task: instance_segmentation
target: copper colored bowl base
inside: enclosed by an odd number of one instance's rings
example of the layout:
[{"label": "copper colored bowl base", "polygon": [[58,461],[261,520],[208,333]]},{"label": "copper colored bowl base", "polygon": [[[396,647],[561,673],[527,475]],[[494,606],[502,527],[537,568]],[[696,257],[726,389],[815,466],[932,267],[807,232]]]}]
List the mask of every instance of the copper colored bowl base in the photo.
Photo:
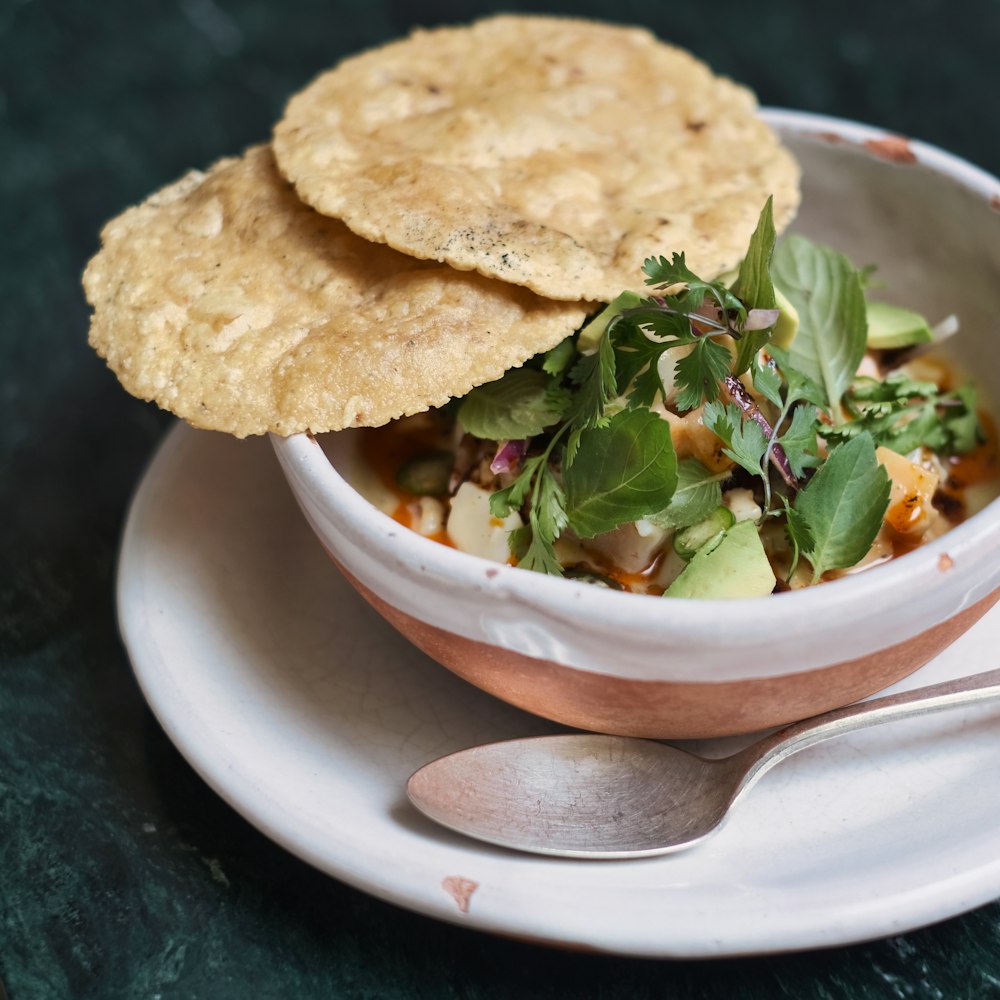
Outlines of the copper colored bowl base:
[{"label": "copper colored bowl base", "polygon": [[565,725],[596,732],[660,739],[688,739],[727,736],[776,727],[854,702],[885,688],[920,668],[950,645],[1000,599],[1000,589],[950,619],[903,642],[858,659],[843,661],[823,668],[789,675],[716,683],[631,680],[572,668],[457,636],[398,611],[341,569],[358,592],[392,625],[421,650],[473,685],[519,708]]}]

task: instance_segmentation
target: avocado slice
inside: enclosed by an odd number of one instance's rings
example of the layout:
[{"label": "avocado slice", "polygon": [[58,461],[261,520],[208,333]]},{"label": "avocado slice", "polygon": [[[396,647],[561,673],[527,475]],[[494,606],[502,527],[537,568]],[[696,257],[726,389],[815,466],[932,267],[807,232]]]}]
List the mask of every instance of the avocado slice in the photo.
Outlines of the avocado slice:
[{"label": "avocado slice", "polygon": [[577,349],[584,353],[595,350],[603,337],[611,320],[617,315],[625,310],[637,307],[642,303],[643,297],[636,292],[624,291],[619,295],[599,313],[581,328],[577,341]]},{"label": "avocado slice", "polygon": [[897,349],[932,342],[933,335],[925,318],[915,311],[880,302],[867,302],[867,319],[868,323],[867,346],[872,349]]},{"label": "avocado slice", "polygon": [[771,593],[776,583],[776,578],[766,555],[754,521],[740,521],[725,532],[720,542],[713,547],[706,546],[695,553],[688,565],[665,592],[664,596],[709,599],[733,599],[763,596]]},{"label": "avocado slice", "polygon": [[778,287],[774,286],[776,305],[780,312],[771,337],[771,343],[782,349],[789,349],[799,330],[800,320],[797,310]]}]

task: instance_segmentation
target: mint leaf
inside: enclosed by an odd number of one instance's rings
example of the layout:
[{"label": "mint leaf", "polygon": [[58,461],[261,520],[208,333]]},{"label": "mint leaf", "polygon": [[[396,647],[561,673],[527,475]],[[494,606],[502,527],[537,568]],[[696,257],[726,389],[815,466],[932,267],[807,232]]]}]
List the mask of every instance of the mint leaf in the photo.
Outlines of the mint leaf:
[{"label": "mint leaf", "polygon": [[[732,291],[743,303],[747,309],[774,309],[777,303],[770,272],[770,268],[776,240],[776,234],[773,218],[773,199],[769,197],[761,213]],[[732,374],[739,375],[748,370],[760,350],[769,342],[773,327],[758,331],[745,331],[737,346],[736,359]]]},{"label": "mint leaf", "polygon": [[864,294],[859,274],[847,257],[831,248],[815,244],[801,236],[793,234],[785,238],[778,246],[772,262],[772,277],[798,312],[800,320],[799,330],[788,352],[793,367],[810,379],[823,390],[825,406],[836,414],[842,397],[853,378],[866,349],[867,327]]},{"label": "mint leaf", "polygon": [[[853,566],[868,552],[881,526],[888,504],[891,484],[885,469],[876,459],[874,442],[869,434],[864,433],[833,448],[826,461],[796,497],[793,508],[797,517],[789,519],[789,529],[802,552],[812,563],[814,584],[828,570]],[[799,518],[808,530],[803,532]]]},{"label": "mint leaf", "polygon": [[740,408],[734,403],[722,404],[718,402],[706,403],[701,421],[724,443],[724,453],[753,476],[764,476],[763,460],[768,446],[768,440],[761,427],[752,420],[744,420]]},{"label": "mint leaf", "polygon": [[647,520],[664,530],[684,528],[704,520],[722,504],[721,480],[729,477],[730,473],[712,474],[698,459],[686,458],[678,463],[676,488],[668,506],[661,511],[647,515]]},{"label": "mint leaf", "polygon": [[494,441],[516,440],[529,438],[541,433],[544,429],[560,421],[570,402],[570,394],[542,372],[533,369],[520,368],[510,370],[499,380],[479,386],[465,396],[457,414],[458,420],[467,432],[478,438]]},{"label": "mint leaf", "polygon": [[668,423],[657,415],[646,410],[622,410],[611,419],[606,426],[587,429],[582,432],[576,459],[563,470],[566,495],[566,509],[571,527],[582,537],[591,537],[666,508],[674,491],[677,480],[677,462]]}]

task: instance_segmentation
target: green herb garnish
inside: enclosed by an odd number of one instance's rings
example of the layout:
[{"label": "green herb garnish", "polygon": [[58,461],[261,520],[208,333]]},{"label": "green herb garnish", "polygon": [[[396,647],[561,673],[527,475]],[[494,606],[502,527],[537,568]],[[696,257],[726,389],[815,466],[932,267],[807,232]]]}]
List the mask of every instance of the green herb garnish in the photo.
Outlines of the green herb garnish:
[{"label": "green herb garnish", "polygon": [[[828,571],[853,566],[869,551],[888,506],[890,479],[874,453],[879,444],[903,453],[924,444],[946,454],[970,450],[981,438],[972,388],[943,393],[933,384],[893,375],[883,381],[855,376],[866,348],[865,275],[841,253],[792,235],[776,246],[770,199],[763,210],[732,288],[722,280],[704,280],[688,267],[683,253],[649,258],[642,267],[652,293],[624,292],[571,339],[465,398],[457,415],[467,433],[493,441],[526,441],[526,455],[508,485],[491,496],[491,512],[500,518],[518,510],[525,522],[510,538],[512,552],[523,567],[557,575],[563,573],[554,546],[566,530],[585,540],[644,518],[667,531],[701,530],[721,508],[723,484],[734,472],[713,473],[692,457],[678,462],[663,406],[681,414],[701,409],[700,420],[718,438],[720,451],[757,484],[764,518],[782,518],[796,561],[808,558],[814,583]],[[787,350],[770,343],[785,298],[798,313],[799,329]]]}]

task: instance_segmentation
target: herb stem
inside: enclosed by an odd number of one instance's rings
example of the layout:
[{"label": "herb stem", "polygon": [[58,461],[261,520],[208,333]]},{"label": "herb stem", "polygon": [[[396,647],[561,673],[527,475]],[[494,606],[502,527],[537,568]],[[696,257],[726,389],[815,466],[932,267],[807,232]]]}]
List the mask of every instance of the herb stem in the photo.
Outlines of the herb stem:
[{"label": "herb stem", "polygon": [[[623,310],[619,317],[638,318],[641,327],[642,322],[642,315],[652,312],[661,312],[667,315],[676,316],[686,319],[691,326],[690,335],[696,338],[728,334],[735,340],[740,340],[744,333],[728,323],[723,323],[703,314],[674,308],[667,304],[666,300],[658,296],[652,296],[651,301],[655,303],[655,309],[645,306],[639,306],[631,309]],[[698,332],[693,327],[694,323],[710,327],[708,331]],[[725,315],[725,311],[720,304],[720,311]]]},{"label": "herb stem", "polygon": [[[724,388],[731,400],[736,404],[746,417],[752,420],[761,428],[768,440],[768,448],[766,454],[785,482],[791,488],[797,490],[803,485],[792,470],[783,448],[776,441],[777,429],[773,428],[737,376],[729,375],[724,380]],[[767,489],[767,479],[765,475],[765,489]]]}]

